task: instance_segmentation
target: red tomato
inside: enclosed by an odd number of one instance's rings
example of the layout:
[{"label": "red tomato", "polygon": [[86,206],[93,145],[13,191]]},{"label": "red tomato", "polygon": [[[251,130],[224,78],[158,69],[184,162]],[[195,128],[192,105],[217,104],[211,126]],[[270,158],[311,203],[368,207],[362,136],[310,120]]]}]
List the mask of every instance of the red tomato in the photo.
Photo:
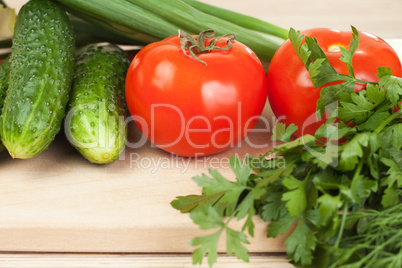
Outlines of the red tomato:
[{"label": "red tomato", "polygon": [[[168,152],[181,156],[193,157],[213,154],[228,149],[243,140],[254,126],[261,114],[267,98],[267,84],[265,72],[259,59],[248,47],[237,41],[232,41],[232,47],[227,50],[214,50],[207,53],[199,54],[198,58],[206,63],[199,62],[195,58],[189,57],[188,50],[182,51],[179,36],[172,36],[164,40],[147,45],[134,58],[129,68],[126,79],[126,98],[129,110],[136,124],[143,134],[156,146]],[[222,47],[227,46],[226,39],[216,42],[217,46]],[[210,43],[208,37],[205,44]]]},{"label": "red tomato", "polygon": [[[283,122],[288,125],[293,123],[299,127],[294,136],[301,136],[305,134],[309,134],[314,135],[315,131],[323,122],[322,120],[317,121],[315,112],[317,100],[319,99],[321,88],[314,88],[309,76],[308,72],[298,57],[290,41],[288,39],[276,52],[270,63],[267,76],[268,80],[268,99],[273,112],[279,121]],[[393,72],[393,75],[401,77],[402,73],[401,63],[397,54],[383,39],[368,33],[363,32],[359,32],[359,46],[353,57],[353,65],[356,78],[369,81],[374,81],[378,82],[377,71],[377,67],[390,67]],[[329,61],[336,71],[343,74],[348,74],[346,64],[340,60],[341,53],[338,47],[342,46],[349,50],[349,45],[352,38],[352,31],[346,31],[344,32],[326,28],[316,28],[307,30],[301,32],[302,35],[316,38],[319,45],[326,55]],[[363,85],[356,85],[355,91],[363,89]]]}]

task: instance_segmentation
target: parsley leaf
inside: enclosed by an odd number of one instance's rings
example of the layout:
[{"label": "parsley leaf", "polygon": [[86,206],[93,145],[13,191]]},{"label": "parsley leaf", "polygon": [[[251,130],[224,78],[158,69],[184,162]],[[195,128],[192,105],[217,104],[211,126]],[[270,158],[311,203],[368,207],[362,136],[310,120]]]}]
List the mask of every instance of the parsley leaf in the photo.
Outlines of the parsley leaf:
[{"label": "parsley leaf", "polygon": [[208,175],[197,176],[192,179],[203,189],[203,194],[209,196],[218,194],[223,193],[219,199],[214,205],[215,207],[219,208],[220,214],[228,216],[232,214],[235,209],[236,205],[234,201],[238,200],[243,191],[246,189],[246,185],[244,185],[240,182],[234,182],[227,180],[216,170],[209,170],[211,177],[206,176]]},{"label": "parsley leaf", "polygon": [[286,232],[290,229],[293,224],[298,218],[289,214],[286,214],[276,220],[271,222],[268,226],[267,236],[269,237],[273,237],[274,238],[281,234],[283,235]]},{"label": "parsley leaf", "polygon": [[226,244],[227,254],[230,255],[235,254],[237,258],[238,258],[246,262],[250,261],[249,260],[248,253],[248,249],[241,244],[249,244],[249,243],[245,234],[244,233],[235,231],[229,228],[226,228],[226,233],[227,239]]},{"label": "parsley leaf", "polygon": [[302,181],[297,179],[292,176],[288,177],[283,180],[283,184],[287,189],[292,190],[287,192],[282,195],[282,201],[287,201],[286,206],[287,207],[290,214],[290,215],[295,216],[299,215],[303,212],[307,205],[306,190],[305,191],[306,181]]},{"label": "parsley leaf", "polygon": [[307,67],[311,62],[310,56],[311,54],[307,46],[307,44],[303,44],[303,42],[304,36],[300,35],[300,31],[298,31],[294,30],[296,29],[290,28],[288,35],[294,48],[296,52],[296,53],[304,65]]},{"label": "parsley leaf", "polygon": [[344,144],[342,150],[340,157],[340,167],[345,171],[349,171],[355,169],[358,163],[359,163],[359,159],[363,157],[363,153],[364,147],[367,147],[368,145],[369,138],[368,134],[364,133],[360,133],[355,136],[347,143]]},{"label": "parsley leaf", "polygon": [[381,87],[380,89],[379,85],[369,84],[368,84],[366,88],[367,98],[368,100],[377,105],[384,101],[385,99],[386,92],[384,87]]},{"label": "parsley leaf", "polygon": [[380,78],[379,85],[382,88],[386,88],[387,92],[386,96],[388,100],[390,100],[393,105],[397,105],[397,104],[400,100],[402,96],[402,78],[396,77],[392,75],[392,70],[389,69],[391,68],[379,67],[378,70],[378,77]]},{"label": "parsley leaf", "polygon": [[338,221],[338,219],[337,215],[339,211],[339,210],[342,206],[341,195],[339,195],[333,196],[327,193],[324,194],[318,198],[317,202],[319,206],[319,212],[320,218],[318,224],[318,225],[323,226],[330,224],[330,221]]},{"label": "parsley leaf", "polygon": [[[338,81],[350,81],[354,79],[349,76],[343,74],[339,74],[332,66],[329,62],[325,54],[322,50],[317,43],[315,39],[307,36],[300,35],[300,31],[295,31],[292,27],[289,32],[289,38],[293,45],[297,54],[309,72],[311,80],[316,88],[320,87],[328,83]],[[303,38],[306,41],[303,45]]]},{"label": "parsley leaf", "polygon": [[245,186],[247,185],[247,181],[249,177],[252,170],[246,163],[242,163],[239,158],[232,156],[231,156],[229,160],[230,166],[231,166],[233,171],[236,176],[237,180],[241,183],[241,185]]},{"label": "parsley leaf", "polygon": [[338,108],[338,100],[343,98],[343,96],[347,96],[354,91],[355,81],[349,81],[347,82],[341,83],[331,86],[325,86],[321,89],[320,93],[320,97],[317,103],[317,110],[319,118],[322,118],[327,109],[329,114]]},{"label": "parsley leaf", "polygon": [[288,126],[285,125],[287,124],[281,123],[277,123],[274,128],[272,132],[271,140],[279,140],[284,142],[288,142],[293,134],[297,129],[298,127],[294,124],[293,123]]},{"label": "parsley leaf", "polygon": [[213,207],[209,206],[208,206],[201,209],[195,210],[190,213],[190,216],[194,223],[198,225],[200,228],[205,230],[207,229],[211,229],[220,227],[224,227],[224,224],[222,220],[220,215],[218,213]]},{"label": "parsley leaf", "polygon": [[355,78],[353,67],[352,58],[358,47],[359,43],[359,36],[357,31],[355,27],[352,26],[352,38],[350,42],[349,50],[341,46],[339,47],[341,51],[342,54],[340,58],[341,61],[345,62],[351,77]]},{"label": "parsley leaf", "polygon": [[194,250],[193,253],[193,264],[201,264],[205,255],[208,254],[208,262],[209,266],[212,266],[217,260],[217,247],[219,238],[223,230],[219,230],[219,231],[210,235],[200,237],[196,237],[189,243],[193,246],[200,246],[200,247]]},{"label": "parsley leaf", "polygon": [[225,193],[223,192],[217,192],[219,193],[208,195],[193,195],[181,196],[177,197],[177,199],[172,201],[171,204],[175,209],[179,210],[183,213],[191,212],[193,210],[198,207],[202,207],[207,205],[208,204],[213,204]]},{"label": "parsley leaf", "polygon": [[268,202],[262,207],[262,211],[261,215],[264,220],[265,221],[269,222],[270,221],[276,220],[282,217],[287,214],[286,204],[287,203],[282,200],[281,201],[282,192],[278,192],[274,191],[269,193],[265,201]]},{"label": "parsley leaf", "polygon": [[317,240],[312,231],[305,222],[302,218],[300,218],[297,226],[293,233],[291,234],[285,242],[288,248],[288,252],[293,253],[288,257],[292,257],[296,263],[300,263],[304,265],[308,265],[312,264],[313,250],[315,249]]}]

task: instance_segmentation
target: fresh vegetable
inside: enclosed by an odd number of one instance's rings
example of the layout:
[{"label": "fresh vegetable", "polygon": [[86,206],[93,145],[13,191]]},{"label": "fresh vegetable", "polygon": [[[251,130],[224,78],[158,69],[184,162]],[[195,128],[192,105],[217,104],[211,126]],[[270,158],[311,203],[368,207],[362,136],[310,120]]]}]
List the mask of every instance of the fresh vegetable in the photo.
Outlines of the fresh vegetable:
[{"label": "fresh vegetable", "polygon": [[[104,23],[108,26],[127,31],[136,40],[146,43],[154,42],[177,33],[177,30],[181,27],[167,21],[155,14],[125,0],[105,0],[101,1],[97,0],[56,0],[60,3],[70,12],[78,17],[87,20],[87,16],[97,19],[100,27],[104,27]],[[92,19],[91,23],[97,22]]]},{"label": "fresh vegetable", "polygon": [[60,129],[70,91],[74,67],[74,34],[68,17],[64,10],[55,2],[43,0],[31,0],[22,7],[18,15],[14,32],[11,58],[9,88],[4,103],[3,111],[0,117],[0,135],[3,143],[13,158],[31,158],[46,149],[53,140]]},{"label": "fresh vegetable", "polygon": [[[147,44],[151,41],[155,41],[158,39],[152,38],[148,39],[147,42],[142,42],[135,39],[136,35],[134,34],[132,30],[129,31],[120,27],[118,28],[106,22],[96,18],[87,15],[78,11],[72,11],[75,13],[79,13],[80,17],[69,14],[69,18],[73,26],[75,34],[76,47],[81,47],[93,43],[107,42],[115,44],[124,45],[130,45],[143,46]],[[0,42],[0,48],[11,48],[12,44],[12,39],[10,36],[9,38],[1,39]],[[0,59],[10,54],[7,50],[6,52],[0,54]],[[71,10],[67,7],[63,7],[66,11]]]},{"label": "fresh vegetable", "polygon": [[283,43],[283,38],[272,38],[268,35],[263,35],[239,26],[227,21],[200,11],[194,8],[180,0],[171,1],[159,0],[147,1],[149,0],[128,0],[128,1],[151,11],[167,20],[172,22],[184,28],[183,30],[188,30],[193,33],[197,33],[207,29],[214,29],[217,35],[223,35],[227,33],[235,33],[237,40],[243,43],[264,59],[270,59],[277,49],[279,45]]},{"label": "fresh vegetable", "polygon": [[233,11],[222,8],[217,7],[197,0],[182,0],[182,1],[203,12],[208,14],[225,20],[232,23],[248,29],[275,36],[285,39],[287,39],[288,30],[257,18],[238,13]]},{"label": "fresh vegetable", "polygon": [[73,26],[75,33],[76,46],[79,47],[91,44],[105,42],[121,45],[135,45],[142,46],[147,44],[142,42],[137,41],[130,36],[127,32],[110,26],[107,31],[105,28],[109,25],[104,22],[102,27],[96,25],[103,23],[95,18],[90,18],[89,16],[85,16],[86,20],[77,17],[70,14],[69,18]]},{"label": "fresh vegetable", "polygon": [[141,131],[153,144],[166,151],[182,156],[199,156],[212,154],[228,149],[244,139],[258,120],[266,101],[267,88],[265,72],[259,59],[247,46],[235,40],[233,35],[214,37],[214,31],[206,31],[197,36],[191,36],[181,31],[180,34],[146,46],[136,55],[129,68],[126,80],[126,101],[134,120]]},{"label": "fresh vegetable", "polygon": [[[290,40],[288,40],[278,49],[269,65],[268,74],[268,98],[273,112],[278,119],[287,125],[292,123],[299,127],[295,134],[298,138],[304,134],[313,135],[323,122],[321,118],[328,107],[336,101],[337,95],[355,88],[356,92],[365,86],[365,82],[355,83],[364,80],[378,82],[377,67],[383,66],[391,68],[395,76],[402,77],[402,70],[400,60],[393,48],[380,38],[369,33],[359,32],[360,46],[356,47],[354,41],[351,45],[352,32],[348,31],[343,32],[332,29],[322,28],[314,28],[302,32],[302,34],[316,38],[319,45],[335,70],[342,75],[347,75],[348,84],[339,84],[338,90],[334,96],[327,95],[319,100],[322,87],[325,93],[326,80],[316,81],[317,87],[310,81],[309,76],[314,70],[308,70],[300,60]],[[350,54],[342,54],[346,49],[356,50],[353,59],[353,63],[344,63],[350,59]],[[350,78],[348,74],[352,67],[353,71]],[[318,105],[318,114],[315,113]]]},{"label": "fresh vegetable", "polygon": [[[332,67],[330,60],[321,48],[318,38],[300,36],[300,32],[290,29],[289,39],[303,65],[310,70],[312,83],[318,88],[323,84],[330,84],[321,92],[320,101],[329,100],[340,104],[331,109],[328,118],[312,136],[308,134],[290,141],[291,136],[298,127],[293,124],[287,126],[281,122],[275,126],[272,138],[284,142],[262,156],[247,156],[244,161],[234,157],[229,161],[236,179],[226,179],[216,170],[210,170],[210,175],[205,174],[192,178],[202,189],[202,195],[179,196],[170,204],[183,213],[189,213],[194,223],[202,229],[213,229],[208,235],[194,238],[190,243],[197,247],[193,253],[193,263],[201,263],[204,256],[208,253],[208,263],[212,266],[217,260],[217,242],[222,233],[226,233],[228,255],[233,253],[240,259],[248,261],[246,230],[251,237],[254,233],[253,215],[259,215],[268,225],[267,237],[292,232],[286,240],[288,258],[293,264],[303,267],[359,268],[364,267],[401,267],[402,261],[401,241],[402,193],[402,106],[402,78],[394,76],[392,69],[385,67],[376,68],[379,81],[355,81],[355,59],[359,50],[360,33],[352,27],[353,37],[349,49],[341,49],[340,55],[348,67],[348,74],[342,74]],[[234,219],[244,221],[241,230],[234,230],[227,225]],[[354,83],[364,85],[361,91],[355,92]],[[344,143],[332,143],[341,138],[345,138]]]},{"label": "fresh vegetable", "polygon": [[106,164],[117,160],[119,156],[126,146],[127,132],[127,126],[125,123],[125,117],[127,113],[127,109],[124,96],[124,81],[129,64],[129,60],[124,52],[116,46],[108,44],[92,44],[83,47],[77,51],[77,61],[71,96],[71,100],[68,107],[68,111],[65,121],[65,131],[68,139],[86,159],[93,163],[100,164]]},{"label": "fresh vegetable", "polygon": [[[1,111],[4,104],[4,100],[9,86],[9,81],[10,65],[9,56],[4,59],[4,62],[0,62],[1,66],[0,64],[0,111]],[[0,152],[4,151],[5,148],[3,144],[0,141]]]},{"label": "fresh vegetable", "polygon": [[5,58],[3,63],[1,63],[0,68],[0,111],[1,111],[4,104],[4,102],[6,95],[7,90],[9,86],[10,63],[10,56],[9,56]]},{"label": "fresh vegetable", "polygon": [[[283,33],[285,30],[277,26],[265,23],[264,26],[269,31],[259,31],[255,29],[255,19],[244,16],[239,20],[236,18],[228,19],[226,11],[213,10],[214,16],[203,12],[180,0],[163,1],[133,0],[128,1],[124,0],[110,0],[106,1],[92,0],[56,0],[62,3],[69,12],[85,20],[89,20],[101,27],[104,27],[109,29],[114,28],[125,31],[135,39],[142,42],[149,43],[161,40],[176,34],[179,29],[191,34],[197,34],[206,29],[214,29],[218,35],[223,35],[227,33],[236,33],[237,39],[249,47],[263,60],[270,60],[277,49],[284,41]],[[249,29],[240,25],[254,28]],[[234,23],[238,20],[239,24]]]}]

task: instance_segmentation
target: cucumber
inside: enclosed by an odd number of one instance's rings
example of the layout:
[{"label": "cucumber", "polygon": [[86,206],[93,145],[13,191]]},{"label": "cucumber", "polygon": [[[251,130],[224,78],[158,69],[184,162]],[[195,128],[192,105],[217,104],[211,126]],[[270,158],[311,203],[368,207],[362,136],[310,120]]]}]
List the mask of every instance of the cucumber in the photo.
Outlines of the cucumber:
[{"label": "cucumber", "polygon": [[70,99],[64,125],[65,134],[70,142],[81,154],[85,158],[92,163],[101,164],[107,164],[117,160],[124,149],[126,145],[127,135],[127,125],[125,121],[128,111],[125,100],[124,87],[126,73],[130,62],[125,53],[121,49],[114,45],[110,44],[90,44],[77,50],[76,67]]},{"label": "cucumber", "polygon": [[33,157],[46,150],[60,130],[69,96],[74,71],[75,61],[74,32],[66,12],[55,2],[44,0],[31,0],[20,9],[15,26],[11,56],[9,87],[6,96],[2,113],[0,117],[0,135],[3,143],[12,157],[25,159]]},{"label": "cucumber", "polygon": [[[0,66],[0,111],[1,111],[4,104],[4,101],[8,87],[9,83],[10,64],[9,57],[9,56],[5,58],[3,63]],[[0,144],[0,152],[3,152],[5,149],[4,145],[1,142]]]},{"label": "cucumber", "polygon": [[0,112],[4,104],[4,102],[6,95],[7,90],[9,86],[9,82],[10,64],[10,58],[9,56],[5,58],[3,62],[0,66]]}]

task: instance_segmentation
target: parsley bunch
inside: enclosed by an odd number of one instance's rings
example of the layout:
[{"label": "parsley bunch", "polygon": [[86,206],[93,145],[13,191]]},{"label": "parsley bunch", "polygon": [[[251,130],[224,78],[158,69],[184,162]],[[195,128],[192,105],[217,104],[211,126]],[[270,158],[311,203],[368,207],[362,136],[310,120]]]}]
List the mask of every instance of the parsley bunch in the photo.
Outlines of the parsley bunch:
[{"label": "parsley bunch", "polygon": [[[291,140],[292,133],[298,128],[294,125],[286,126],[280,123],[274,129],[272,139],[281,140],[282,144],[262,156],[248,156],[243,161],[232,156],[230,165],[235,175],[235,180],[227,180],[216,170],[209,170],[209,174],[192,178],[202,189],[202,195],[179,196],[171,203],[174,208],[189,214],[194,223],[202,229],[213,229],[214,233],[192,239],[191,244],[197,247],[193,253],[193,264],[202,262],[203,257],[207,255],[210,267],[217,261],[217,241],[225,231],[227,254],[235,254],[240,260],[248,261],[247,240],[246,231],[252,237],[254,228],[253,217],[258,214],[268,225],[267,237],[273,237],[292,231],[286,241],[287,255],[293,264],[303,267],[402,267],[402,132],[401,115],[402,79],[392,75],[392,70],[382,67],[378,68],[379,83],[359,80],[354,76],[352,58],[359,44],[358,31],[352,27],[353,35],[349,50],[341,48],[342,59],[348,67],[349,75],[339,74],[330,64],[315,39],[302,35],[293,29],[289,30],[289,37],[297,53],[309,72],[313,84],[318,87],[334,81],[338,83],[323,88],[317,106],[317,114],[329,113],[329,119],[316,131],[315,136],[307,135]],[[235,230],[228,225],[234,219],[243,221],[242,230]],[[367,88],[357,93],[353,92],[356,83],[365,83]]]}]

